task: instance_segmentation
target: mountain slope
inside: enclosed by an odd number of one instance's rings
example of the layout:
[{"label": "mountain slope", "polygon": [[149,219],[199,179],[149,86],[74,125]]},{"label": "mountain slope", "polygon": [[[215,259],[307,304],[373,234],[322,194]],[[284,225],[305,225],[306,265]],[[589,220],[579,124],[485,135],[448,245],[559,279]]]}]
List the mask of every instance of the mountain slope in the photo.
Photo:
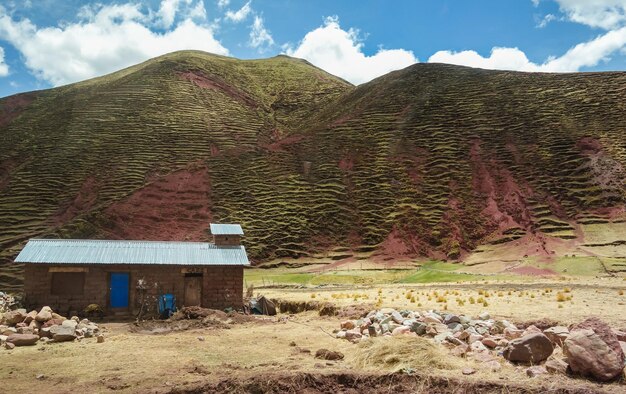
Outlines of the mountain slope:
[{"label": "mountain slope", "polygon": [[282,56],[264,60],[244,61],[188,51],[167,55],[104,77],[64,87],[0,99],[0,137],[7,142],[0,153],[0,246],[5,263],[0,283],[19,286],[19,267],[9,265],[12,257],[26,237],[45,235],[72,237],[204,240],[208,221],[242,222],[250,255],[256,262],[279,257],[320,257],[384,260],[399,257],[463,258],[482,244],[521,245],[511,253],[551,255],[555,243],[574,247],[584,243],[584,225],[622,223],[624,218],[626,147],[626,73],[564,74],[531,74],[481,70],[437,64],[418,64],[355,87],[304,62]]}]

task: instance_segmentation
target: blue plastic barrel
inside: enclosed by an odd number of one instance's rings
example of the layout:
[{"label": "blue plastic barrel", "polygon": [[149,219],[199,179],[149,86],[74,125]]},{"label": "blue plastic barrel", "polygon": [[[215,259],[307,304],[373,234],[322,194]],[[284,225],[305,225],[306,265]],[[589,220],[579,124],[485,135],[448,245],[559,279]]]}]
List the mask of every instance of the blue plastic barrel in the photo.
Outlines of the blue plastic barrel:
[{"label": "blue plastic barrel", "polygon": [[171,294],[164,294],[159,296],[158,308],[158,312],[161,318],[168,319],[176,310],[176,299],[175,295]]}]

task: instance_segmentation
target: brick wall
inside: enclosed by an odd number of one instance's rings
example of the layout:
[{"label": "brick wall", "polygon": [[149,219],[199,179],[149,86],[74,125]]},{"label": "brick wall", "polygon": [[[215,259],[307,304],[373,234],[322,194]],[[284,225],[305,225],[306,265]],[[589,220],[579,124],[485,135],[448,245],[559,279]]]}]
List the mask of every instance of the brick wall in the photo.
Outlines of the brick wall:
[{"label": "brick wall", "polygon": [[[170,293],[176,296],[178,308],[184,304],[185,272],[202,273],[202,307],[221,309],[228,307],[239,309],[243,304],[243,266],[212,266],[208,267],[180,266],[112,265],[85,265],[76,267],[89,269],[85,274],[85,287],[82,295],[51,295],[52,273],[49,268],[57,267],[70,268],[66,265],[60,266],[40,264],[25,264],[24,301],[29,308],[39,308],[47,304],[63,314],[82,311],[87,305],[94,303],[99,305],[104,309],[108,309],[109,301],[109,273],[114,272],[130,272],[129,304],[131,312],[136,313],[140,307],[143,299],[147,300],[148,314],[156,313],[156,295]],[[145,282],[145,290],[136,289],[139,278]]]}]

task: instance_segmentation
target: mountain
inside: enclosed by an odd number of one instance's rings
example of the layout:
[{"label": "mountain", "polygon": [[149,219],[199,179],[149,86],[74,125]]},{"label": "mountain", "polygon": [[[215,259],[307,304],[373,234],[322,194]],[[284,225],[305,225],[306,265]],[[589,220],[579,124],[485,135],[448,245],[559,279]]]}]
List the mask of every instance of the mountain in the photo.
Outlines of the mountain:
[{"label": "mountain", "polygon": [[0,99],[0,258],[0,288],[20,286],[20,267],[10,263],[24,241],[33,236],[129,239],[206,240],[209,221],[241,223],[246,231],[246,247],[256,262],[289,257],[385,260],[410,257],[467,259],[477,253],[489,253],[488,244],[509,247],[511,256],[550,255],[557,246],[574,248],[585,243],[587,226],[604,225],[626,238],[624,204],[626,197],[626,73],[534,74],[483,70],[439,64],[417,64],[356,87],[301,60],[282,56],[261,60],[240,60],[187,50],[160,57],[109,75],[62,87]]}]

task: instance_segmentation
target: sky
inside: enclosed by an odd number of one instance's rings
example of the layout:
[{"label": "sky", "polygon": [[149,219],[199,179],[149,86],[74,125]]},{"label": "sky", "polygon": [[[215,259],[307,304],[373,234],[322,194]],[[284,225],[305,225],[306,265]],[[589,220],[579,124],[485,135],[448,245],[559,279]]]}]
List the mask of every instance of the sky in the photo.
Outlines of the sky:
[{"label": "sky", "polygon": [[626,70],[626,0],[286,0],[15,0],[0,0],[0,98],[21,92],[60,86],[106,74],[169,52],[185,49],[195,49],[245,59],[270,57],[281,54],[302,58],[327,71],[358,85],[394,70],[419,62],[440,62],[484,68],[536,72],[564,72]]}]

